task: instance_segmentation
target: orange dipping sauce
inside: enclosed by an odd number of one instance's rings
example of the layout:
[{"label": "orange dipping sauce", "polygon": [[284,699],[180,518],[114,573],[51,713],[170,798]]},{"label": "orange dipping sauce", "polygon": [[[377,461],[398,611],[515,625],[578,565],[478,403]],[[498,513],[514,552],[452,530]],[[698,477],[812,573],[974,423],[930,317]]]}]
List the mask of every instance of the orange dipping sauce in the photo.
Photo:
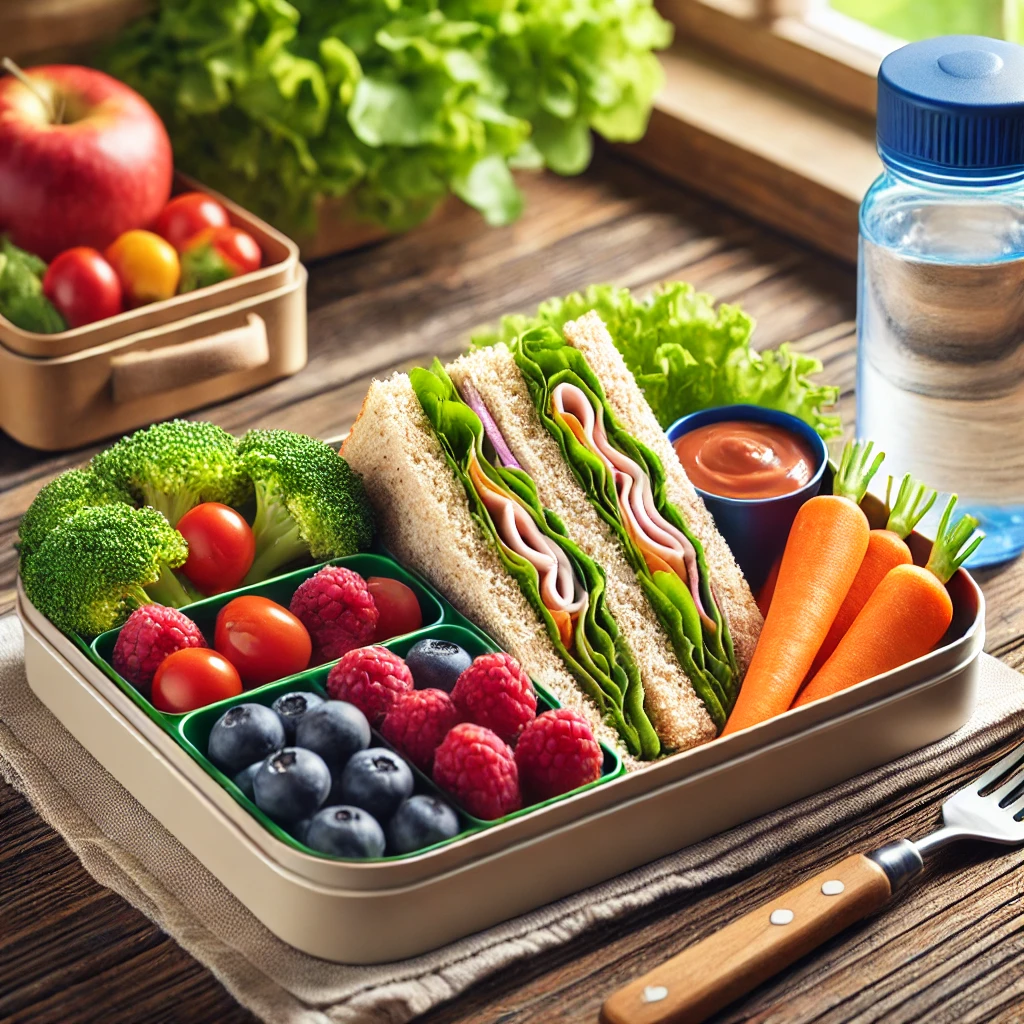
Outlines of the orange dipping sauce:
[{"label": "orange dipping sauce", "polygon": [[692,483],[701,490],[722,497],[742,499],[761,499],[781,496],[798,490],[811,480],[818,468],[818,456],[803,439],[782,427],[767,423],[734,420],[708,424],[686,433],[674,442],[674,448]]}]

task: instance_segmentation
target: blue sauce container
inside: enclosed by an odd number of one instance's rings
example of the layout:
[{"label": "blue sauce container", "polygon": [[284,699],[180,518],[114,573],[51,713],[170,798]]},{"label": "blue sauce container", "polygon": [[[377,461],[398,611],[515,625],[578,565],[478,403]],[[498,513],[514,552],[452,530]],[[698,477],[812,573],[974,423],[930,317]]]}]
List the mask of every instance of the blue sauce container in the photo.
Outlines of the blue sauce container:
[{"label": "blue sauce container", "polygon": [[898,478],[907,471],[943,492],[959,494],[961,510],[975,513],[988,536],[967,565],[974,567],[1006,561],[1024,550],[1024,46],[978,36],[947,36],[906,45],[885,57],[878,75],[877,146],[885,170],[868,191],[861,208],[858,307],[857,430],[887,454],[885,472]]},{"label": "blue sauce container", "polygon": [[815,471],[808,483],[796,491],[771,498],[742,499],[718,496],[696,488],[729,546],[755,594],[766,578],[773,564],[783,551],[793,522],[800,506],[820,492],[828,464],[827,445],[814,429],[795,416],[757,406],[739,404],[706,409],[680,418],[667,431],[668,441],[673,443],[686,433],[709,424],[732,420],[764,423],[783,428],[803,440],[818,457]]}]

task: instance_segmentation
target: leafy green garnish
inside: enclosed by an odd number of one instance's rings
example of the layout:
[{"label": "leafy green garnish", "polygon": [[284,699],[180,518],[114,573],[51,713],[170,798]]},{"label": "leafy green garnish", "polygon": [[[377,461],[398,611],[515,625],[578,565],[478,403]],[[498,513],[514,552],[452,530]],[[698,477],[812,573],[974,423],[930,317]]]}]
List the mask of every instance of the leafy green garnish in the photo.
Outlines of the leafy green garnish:
[{"label": "leafy green garnish", "polygon": [[421,221],[451,191],[479,210],[490,224],[505,224],[517,216],[523,203],[509,169],[546,166],[565,175],[584,170],[591,156],[591,128],[612,140],[630,141],[642,136],[662,74],[652,50],[668,46],[672,30],[648,0],[196,0],[159,0],[153,13],[129,25],[108,54],[104,66],[150,99],[170,129],[177,165],[286,228],[311,228],[318,197],[352,195],[359,213],[397,231]]},{"label": "leafy green garnish", "polygon": [[0,314],[13,324],[23,330],[44,334],[58,333],[67,329],[67,325],[62,316],[43,293],[42,280],[48,265],[36,256],[17,247],[5,236],[0,241]]},{"label": "leafy green garnish", "polygon": [[826,440],[841,434],[839,417],[821,411],[838,400],[838,388],[811,382],[808,376],[821,371],[823,365],[815,358],[792,350],[786,343],[775,350],[754,351],[749,345],[755,322],[736,307],[721,303],[716,310],[712,298],[679,281],[662,285],[646,299],[635,298],[628,289],[601,285],[541,304],[534,316],[507,315],[495,329],[482,329],[473,335],[473,344],[480,346],[512,341],[531,327],[549,325],[560,331],[564,324],[596,309],[662,426],[666,428],[683,415],[709,407],[739,403],[753,404],[791,413],[813,426]]},{"label": "leafy green garnish", "polygon": [[[600,383],[580,351],[567,344],[553,328],[544,325],[527,331],[514,343],[514,356],[531,394],[541,422],[561,446],[564,457],[591,504],[616,535],[639,582],[669,636],[678,659],[717,727],[721,730],[738,692],[740,678],[727,623],[721,614],[710,585],[710,576],[701,544],[667,496],[664,469],[656,454],[623,429],[614,418]],[[702,605],[712,619],[707,629],[701,625],[692,595],[673,575],[651,571],[639,547],[626,529],[614,480],[601,459],[581,443],[571,429],[552,415],[552,393],[563,382],[579,388],[602,418],[609,443],[641,467],[650,480],[655,507],[664,518],[687,537],[695,550]]]},{"label": "leafy green garnish", "polygon": [[[596,704],[606,722],[618,732],[630,753],[649,759],[660,753],[660,741],[644,710],[642,682],[632,654],[606,606],[604,572],[569,537],[559,517],[542,507],[532,480],[524,471],[494,464],[484,455],[484,427],[475,412],[463,402],[439,360],[429,370],[417,368],[410,372],[411,384],[443,449],[448,464],[463,485],[474,518],[495,546],[502,562],[544,624],[550,640],[578,685]],[[518,497],[542,533],[563,550],[589,597],[586,608],[576,621],[571,648],[565,646],[553,617],[541,599],[539,575],[532,563],[502,544],[496,527],[471,478],[469,468],[474,455],[482,471],[497,487]]]}]

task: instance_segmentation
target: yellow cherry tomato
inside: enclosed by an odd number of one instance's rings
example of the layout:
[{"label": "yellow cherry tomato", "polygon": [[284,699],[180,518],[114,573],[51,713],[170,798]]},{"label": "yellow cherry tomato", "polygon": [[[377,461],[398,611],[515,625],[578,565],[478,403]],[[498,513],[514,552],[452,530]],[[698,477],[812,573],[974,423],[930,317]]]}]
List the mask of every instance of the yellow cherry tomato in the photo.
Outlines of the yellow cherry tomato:
[{"label": "yellow cherry tomato", "polygon": [[130,230],[120,235],[106,250],[105,257],[114,269],[121,282],[127,305],[135,306],[170,298],[177,293],[181,272],[178,254],[171,244],[156,234],[145,230]]}]

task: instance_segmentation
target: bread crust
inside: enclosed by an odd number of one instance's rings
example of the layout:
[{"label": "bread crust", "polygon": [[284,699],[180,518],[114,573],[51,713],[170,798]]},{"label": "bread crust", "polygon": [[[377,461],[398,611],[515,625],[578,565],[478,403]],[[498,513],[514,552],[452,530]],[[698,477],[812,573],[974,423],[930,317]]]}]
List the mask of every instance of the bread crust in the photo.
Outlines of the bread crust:
[{"label": "bread crust", "polygon": [[670,641],[624,555],[619,540],[595,510],[565,460],[560,446],[541,422],[526,385],[510,351],[502,344],[465,355],[445,368],[458,387],[468,380],[480,395],[513,453],[535,484],[542,504],[560,517],[572,539],[605,571],[607,606],[635,657],[644,687],[645,708],[666,750],[685,750],[714,738],[717,731],[706,709],[674,655]]},{"label": "bread crust", "polygon": [[666,473],[666,493],[703,546],[717,603],[728,623],[738,664],[744,675],[753,655],[763,622],[750,588],[732,553],[675,454],[665,434],[597,312],[591,311],[577,320],[566,323],[563,330],[566,341],[582,352],[601,383],[612,411],[621,425],[660,458]]},{"label": "bread crust", "polygon": [[396,373],[388,381],[373,380],[357,419],[341,450],[352,469],[360,474],[376,514],[379,531],[385,545],[404,564],[428,579],[460,612],[484,630],[562,703],[583,715],[601,740],[618,750],[630,770],[641,764],[629,755],[615,730],[603,721],[596,705],[579,689],[553,647],[542,622],[500,560],[495,546],[471,515],[464,488],[447,463],[439,443],[406,374]]}]

